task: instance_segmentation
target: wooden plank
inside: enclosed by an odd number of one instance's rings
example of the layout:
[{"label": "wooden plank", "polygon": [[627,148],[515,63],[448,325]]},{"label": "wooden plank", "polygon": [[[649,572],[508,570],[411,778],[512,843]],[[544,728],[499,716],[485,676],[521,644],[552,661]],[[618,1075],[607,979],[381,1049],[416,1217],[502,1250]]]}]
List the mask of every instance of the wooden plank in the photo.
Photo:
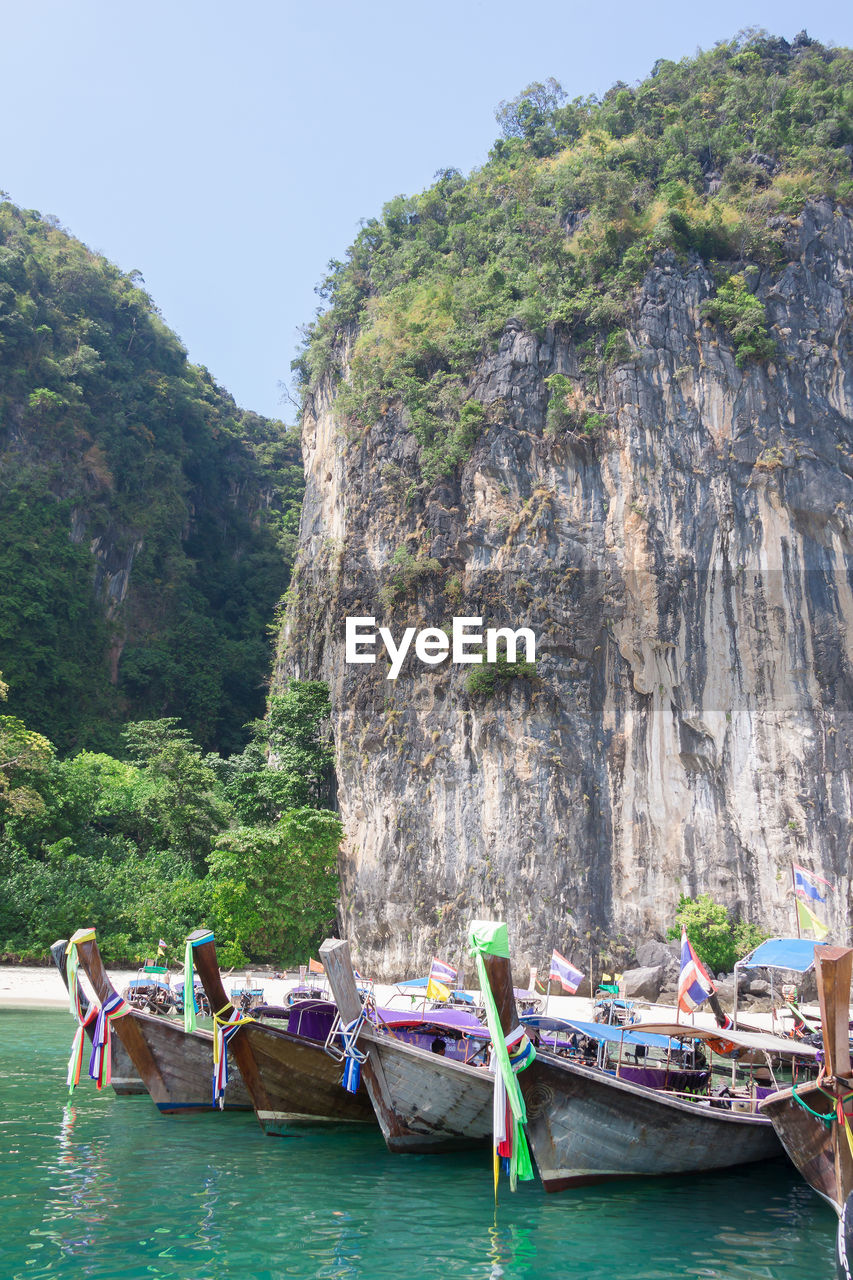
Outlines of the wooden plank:
[{"label": "wooden plank", "polygon": [[[227,1020],[234,1012],[234,1007],[224,989],[217,960],[215,942],[208,930],[196,930],[187,941],[202,937],[208,939],[193,946],[193,961],[211,1006],[211,1010]],[[251,1041],[244,1034],[245,1026],[233,1032],[228,1042],[228,1051],[236,1063],[251,1099],[256,1116],[260,1120],[259,1112],[268,1112],[274,1109],[258,1066]]]},{"label": "wooden plank", "polygon": [[849,1016],[851,973],[853,969],[853,949],[833,946],[815,948],[815,959],[821,1016],[823,1042],[827,1077],[847,1079],[851,1074],[851,1065],[849,1045]]},{"label": "wooden plank", "polygon": [[[342,1019],[346,1023],[351,1023],[360,1014],[362,1002],[356,987],[348,941],[335,939],[326,939],[320,949],[320,955]],[[387,1144],[391,1147],[395,1139],[403,1138],[407,1131],[397,1115],[393,1106],[391,1094],[378,1055],[368,1050],[367,1060],[361,1066],[361,1073]]]}]

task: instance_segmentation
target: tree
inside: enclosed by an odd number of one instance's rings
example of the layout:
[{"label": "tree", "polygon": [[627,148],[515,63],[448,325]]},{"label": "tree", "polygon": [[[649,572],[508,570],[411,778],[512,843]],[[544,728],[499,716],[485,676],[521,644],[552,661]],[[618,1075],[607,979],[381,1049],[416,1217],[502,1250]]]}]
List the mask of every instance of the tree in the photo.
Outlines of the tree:
[{"label": "tree", "polygon": [[[13,716],[0,716],[0,818],[5,813],[17,814],[34,813],[43,808],[43,801],[34,784],[43,774],[54,757],[54,747],[45,737],[28,729],[22,721]],[[0,675],[0,700],[5,700],[9,689]]]},{"label": "tree", "polygon": [[551,77],[544,83],[534,82],[529,85],[514,99],[500,103],[495,113],[495,117],[505,137],[530,140],[543,131],[554,138],[552,114],[565,100],[567,95],[558,81]]},{"label": "tree", "polygon": [[226,963],[245,963],[247,958],[289,964],[302,960],[334,918],[338,892],[336,858],[343,831],[338,817],[331,812],[303,807],[287,811],[274,827],[245,827],[219,836],[210,857],[210,879],[215,926],[224,943],[223,955]]},{"label": "tree", "polygon": [[680,937],[682,926],[686,927],[687,935],[699,959],[714,973],[731,971],[736,961],[769,936],[752,923],[732,920],[726,907],[716,902],[706,893],[694,900],[684,895],[680,896],[676,914],[676,925],[669,929],[667,936],[673,939]]},{"label": "tree", "polygon": [[177,719],[172,717],[153,721],[134,722],[126,727],[123,736],[131,753],[137,759],[140,772],[137,801],[140,814],[149,826],[149,840],[156,847],[174,849],[186,855],[196,870],[204,870],[213,837],[227,825],[231,809],[221,794],[216,774],[202,758],[201,753],[186,731],[178,727]]},{"label": "tree", "polygon": [[[327,796],[333,772],[334,753],[325,728],[331,710],[327,685],[323,682],[291,680],[283,693],[271,696],[267,718],[253,723],[253,741],[243,754],[241,763],[247,767],[237,767],[227,790],[241,822],[251,825],[273,824],[285,810],[305,806],[319,807]],[[271,767],[264,763],[265,753]]]}]

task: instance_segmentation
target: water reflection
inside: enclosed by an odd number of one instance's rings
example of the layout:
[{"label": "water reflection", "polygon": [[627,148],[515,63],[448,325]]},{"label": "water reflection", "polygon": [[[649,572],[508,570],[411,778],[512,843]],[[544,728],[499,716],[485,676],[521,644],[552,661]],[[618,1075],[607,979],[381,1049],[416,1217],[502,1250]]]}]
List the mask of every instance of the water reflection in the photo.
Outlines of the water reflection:
[{"label": "water reflection", "polygon": [[524,1184],[513,1197],[504,1183],[496,1210],[488,1154],[479,1151],[451,1157],[390,1156],[377,1132],[306,1131],[283,1140],[265,1138],[251,1116],[161,1117],[147,1098],[119,1098],[82,1086],[66,1104],[67,1019],[58,1014],[20,1015],[10,1035],[6,1013],[0,1016],[0,1211],[4,1240],[2,1280],[247,1280],[540,1280],[545,1275],[565,1280],[799,1280],[833,1273],[834,1216],[783,1163],[709,1177],[624,1183],[547,1197],[536,1184]]}]

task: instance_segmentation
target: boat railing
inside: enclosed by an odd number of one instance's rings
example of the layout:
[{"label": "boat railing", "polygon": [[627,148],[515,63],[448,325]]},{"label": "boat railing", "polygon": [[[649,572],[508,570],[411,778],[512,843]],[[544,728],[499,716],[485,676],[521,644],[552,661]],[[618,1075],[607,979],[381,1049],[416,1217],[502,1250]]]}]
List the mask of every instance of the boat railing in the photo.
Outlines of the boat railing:
[{"label": "boat railing", "polygon": [[336,1061],[341,1063],[350,1057],[354,1058],[358,1061],[363,1061],[366,1055],[359,1052],[356,1046],[359,1035],[368,1015],[367,1002],[365,1002],[356,1018],[351,1023],[344,1025],[339,1011],[335,1016],[324,1044],[324,1051]]}]

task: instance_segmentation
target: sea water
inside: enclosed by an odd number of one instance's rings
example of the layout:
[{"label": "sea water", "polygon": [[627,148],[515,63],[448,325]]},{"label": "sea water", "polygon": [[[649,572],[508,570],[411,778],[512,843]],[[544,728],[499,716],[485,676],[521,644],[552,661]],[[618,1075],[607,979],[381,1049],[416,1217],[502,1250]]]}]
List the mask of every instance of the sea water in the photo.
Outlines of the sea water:
[{"label": "sea water", "polygon": [[283,1138],[264,1137],[251,1112],[162,1117],[146,1096],[119,1098],[85,1080],[69,1100],[64,1080],[74,1022],[63,1013],[0,1011],[0,1280],[44,1280],[58,1276],[104,1280],[277,1280],[289,1277],[323,1280],[446,1280],[450,1278],[556,1280],[671,1280],[682,1277],[736,1280],[832,1280],[835,1216],[782,1160],[703,1177],[633,1180],[546,1196],[537,1183],[523,1184],[514,1195],[503,1179],[495,1206],[490,1155],[486,1149],[453,1156],[390,1155],[377,1131],[366,1127],[304,1127]]}]

